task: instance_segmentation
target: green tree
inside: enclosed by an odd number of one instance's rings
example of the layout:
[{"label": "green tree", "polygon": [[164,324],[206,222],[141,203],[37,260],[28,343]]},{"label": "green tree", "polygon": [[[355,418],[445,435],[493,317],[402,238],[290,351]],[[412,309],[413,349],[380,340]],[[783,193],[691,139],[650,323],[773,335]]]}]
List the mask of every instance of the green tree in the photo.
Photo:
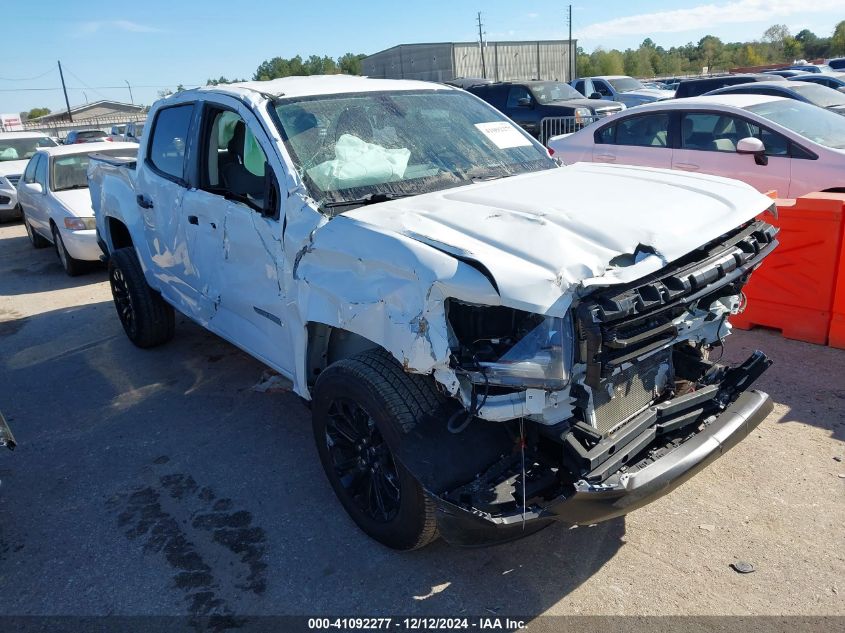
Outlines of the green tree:
[{"label": "green tree", "polygon": [[338,66],[341,73],[349,75],[362,75],[362,60],[368,55],[360,54],[346,53],[338,59]]},{"label": "green tree", "polygon": [[845,20],[838,22],[835,28],[832,36],[830,40],[830,47],[829,51],[831,56],[836,55],[845,55]]},{"label": "green tree", "polygon": [[801,43],[796,38],[790,37],[786,37],[783,42],[783,56],[786,61],[794,61],[800,59],[803,55],[803,48]]},{"label": "green tree", "polygon": [[32,109],[25,114],[27,119],[33,119],[50,114],[51,110],[45,107],[38,107]]},{"label": "green tree", "polygon": [[721,57],[723,52],[724,46],[723,42],[717,37],[711,35],[707,35],[700,40],[696,48],[697,57],[700,61],[701,65],[708,68],[712,72],[714,66]]}]

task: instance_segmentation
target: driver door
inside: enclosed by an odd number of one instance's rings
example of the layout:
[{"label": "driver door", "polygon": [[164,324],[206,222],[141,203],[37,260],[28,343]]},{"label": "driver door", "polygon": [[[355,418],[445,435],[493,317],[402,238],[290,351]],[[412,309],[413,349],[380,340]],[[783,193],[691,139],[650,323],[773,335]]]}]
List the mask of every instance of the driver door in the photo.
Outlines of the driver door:
[{"label": "driver door", "polygon": [[272,152],[272,146],[258,120],[235,100],[217,97],[214,102],[204,103],[200,138],[198,187],[186,193],[182,208],[189,218],[197,217],[195,236],[189,246],[193,260],[201,267],[205,302],[213,308],[207,321],[210,328],[290,377],[293,373],[294,364],[291,352],[291,338],[286,317],[287,295],[283,273],[284,256],[279,217],[279,188],[267,157]]}]

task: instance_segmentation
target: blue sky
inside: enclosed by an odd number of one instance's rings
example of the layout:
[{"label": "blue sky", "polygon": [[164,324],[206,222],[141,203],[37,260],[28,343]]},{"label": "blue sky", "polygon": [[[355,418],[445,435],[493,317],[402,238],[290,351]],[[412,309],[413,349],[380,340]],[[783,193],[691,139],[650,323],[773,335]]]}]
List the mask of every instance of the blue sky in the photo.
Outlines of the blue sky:
[{"label": "blue sky", "polygon": [[[41,0],[37,10],[19,12],[3,7],[3,34],[0,44],[0,112],[17,112],[44,105],[54,110],[64,107],[55,60],[62,59],[72,105],[105,98],[129,101],[126,79],[133,87],[134,102],[148,104],[155,100],[157,91],[181,83],[187,86],[202,84],[210,77],[250,77],[260,62],[274,56],[325,54],[336,57],[348,51],[370,53],[404,42],[465,41],[476,39],[475,15],[481,10],[488,39],[547,39],[567,37],[566,4],[549,1],[489,1],[473,3],[435,0],[416,3],[375,0],[354,3],[329,0],[306,2],[263,2],[256,0],[148,0],[144,2]],[[637,46],[646,36],[666,47],[694,41],[711,32],[726,41],[760,38],[764,29],[775,23],[786,23],[794,33],[808,27],[819,35],[829,35],[838,21],[845,18],[844,0],[606,0],[602,3],[574,0],[573,7],[574,34],[588,51],[598,46],[607,48]],[[12,0],[0,0],[0,6],[13,4]]]}]

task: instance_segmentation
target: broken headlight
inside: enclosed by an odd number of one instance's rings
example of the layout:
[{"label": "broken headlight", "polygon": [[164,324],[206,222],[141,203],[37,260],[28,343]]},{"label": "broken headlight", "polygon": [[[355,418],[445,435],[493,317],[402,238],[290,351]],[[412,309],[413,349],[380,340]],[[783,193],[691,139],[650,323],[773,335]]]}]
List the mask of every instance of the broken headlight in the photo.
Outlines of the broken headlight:
[{"label": "broken headlight", "polygon": [[573,361],[574,339],[571,317],[552,317],[496,306],[477,306],[450,300],[447,304],[452,350],[460,366],[468,372],[473,383],[523,388],[562,389],[567,385]]}]

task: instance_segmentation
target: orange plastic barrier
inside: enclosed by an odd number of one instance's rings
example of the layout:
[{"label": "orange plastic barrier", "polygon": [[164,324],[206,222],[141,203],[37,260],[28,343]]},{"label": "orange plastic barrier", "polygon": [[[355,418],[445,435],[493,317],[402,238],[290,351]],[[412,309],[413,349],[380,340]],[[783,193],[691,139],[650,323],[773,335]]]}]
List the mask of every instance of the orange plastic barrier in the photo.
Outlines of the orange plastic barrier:
[{"label": "orange plastic barrier", "polygon": [[842,230],[840,245],[840,253],[838,269],[835,287],[831,321],[829,333],[828,344],[833,347],[845,349],[845,211],[843,211]]},{"label": "orange plastic barrier", "polygon": [[834,294],[842,249],[845,194],[815,193],[793,200],[777,199],[779,217],[765,216],[765,220],[779,227],[779,246],[752,275],[744,291],[748,299],[747,307],[743,313],[732,318],[730,323],[744,330],[756,325],[779,329],[785,337],[820,344],[827,344],[834,306]]}]

